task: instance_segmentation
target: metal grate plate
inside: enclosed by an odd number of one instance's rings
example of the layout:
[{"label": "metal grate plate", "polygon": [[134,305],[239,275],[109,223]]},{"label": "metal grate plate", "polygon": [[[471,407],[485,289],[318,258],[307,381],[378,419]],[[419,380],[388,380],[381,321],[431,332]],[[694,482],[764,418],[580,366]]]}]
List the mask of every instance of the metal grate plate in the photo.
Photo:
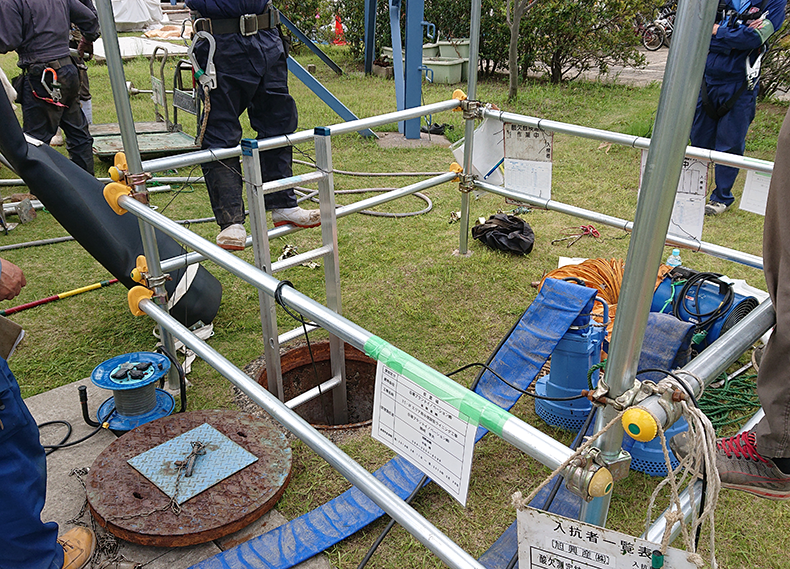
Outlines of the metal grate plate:
[{"label": "metal grate plate", "polygon": [[[178,504],[182,504],[191,498],[258,460],[258,458],[206,423],[195,428],[128,460],[128,463],[171,498],[175,498]],[[205,445],[205,454],[197,456],[191,476],[179,475],[179,470],[174,462],[184,460],[191,454],[193,441],[198,441]]]}]

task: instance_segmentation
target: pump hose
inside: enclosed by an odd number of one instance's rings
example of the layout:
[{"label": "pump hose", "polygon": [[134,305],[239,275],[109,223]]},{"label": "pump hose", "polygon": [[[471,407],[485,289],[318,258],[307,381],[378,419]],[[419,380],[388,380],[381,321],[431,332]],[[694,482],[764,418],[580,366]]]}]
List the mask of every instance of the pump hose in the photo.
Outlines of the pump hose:
[{"label": "pump hose", "polygon": [[[673,315],[680,320],[684,320],[680,315],[680,309],[681,307],[691,316],[698,319],[696,326],[697,331],[706,330],[709,325],[716,321],[719,317],[727,312],[733,303],[734,295],[731,284],[719,280],[720,274],[708,272],[702,272],[690,276],[681,290],[679,297],[680,301],[676,303],[673,309]],[[689,297],[693,299],[697,307],[699,306],[698,299],[702,285],[707,281],[727,287],[723,299],[715,309],[703,313],[696,309],[693,312],[689,310],[688,303]],[[691,294],[692,287],[697,287],[692,298]]]}]

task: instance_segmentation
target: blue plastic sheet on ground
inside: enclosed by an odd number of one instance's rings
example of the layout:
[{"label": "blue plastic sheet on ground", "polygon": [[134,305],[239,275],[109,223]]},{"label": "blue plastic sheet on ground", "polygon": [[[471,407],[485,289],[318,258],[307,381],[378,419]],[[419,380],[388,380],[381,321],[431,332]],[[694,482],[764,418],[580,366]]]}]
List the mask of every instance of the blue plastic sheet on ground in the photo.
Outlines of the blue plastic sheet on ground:
[{"label": "blue plastic sheet on ground", "polygon": [[[287,569],[314,556],[353,534],[382,516],[384,512],[359,490],[354,487],[322,506],[271,531],[194,565],[189,569]],[[582,310],[595,295],[597,290],[558,280],[547,279],[536,298],[495,352],[488,365],[514,385],[524,390],[531,384],[559,341]],[[417,486],[423,474],[402,457],[396,457],[375,472],[374,476],[383,482],[401,498],[406,498]],[[492,374],[485,371],[474,391],[507,410],[517,402],[522,393],[505,385]],[[488,431],[479,427],[475,439],[479,440]]]}]

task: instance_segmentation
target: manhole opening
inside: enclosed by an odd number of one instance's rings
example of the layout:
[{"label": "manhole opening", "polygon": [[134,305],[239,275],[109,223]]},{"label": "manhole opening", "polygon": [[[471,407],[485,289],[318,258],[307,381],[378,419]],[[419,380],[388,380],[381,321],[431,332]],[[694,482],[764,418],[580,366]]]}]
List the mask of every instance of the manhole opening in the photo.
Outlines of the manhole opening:
[{"label": "manhole opening", "polygon": [[[346,383],[347,387],[348,422],[341,424],[336,421],[333,415],[331,391],[324,394],[294,409],[300,416],[317,428],[333,429],[365,426],[371,423],[372,415],[377,362],[350,345],[345,344]],[[281,355],[281,363],[285,399],[289,400],[298,395],[331,378],[331,366],[328,342],[311,343],[318,378],[316,382],[316,372],[307,346],[300,346]],[[266,388],[268,383],[265,367],[257,377],[257,382]]]}]

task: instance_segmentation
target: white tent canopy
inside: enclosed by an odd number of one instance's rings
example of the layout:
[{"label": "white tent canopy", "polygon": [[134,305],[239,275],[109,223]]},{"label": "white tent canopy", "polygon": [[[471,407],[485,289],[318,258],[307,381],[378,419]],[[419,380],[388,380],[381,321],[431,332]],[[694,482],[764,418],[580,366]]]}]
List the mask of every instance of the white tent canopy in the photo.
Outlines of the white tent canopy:
[{"label": "white tent canopy", "polygon": [[142,30],[152,26],[156,26],[161,25],[163,21],[168,21],[162,10],[160,0],[112,0],[112,5],[117,31],[125,31]]}]

